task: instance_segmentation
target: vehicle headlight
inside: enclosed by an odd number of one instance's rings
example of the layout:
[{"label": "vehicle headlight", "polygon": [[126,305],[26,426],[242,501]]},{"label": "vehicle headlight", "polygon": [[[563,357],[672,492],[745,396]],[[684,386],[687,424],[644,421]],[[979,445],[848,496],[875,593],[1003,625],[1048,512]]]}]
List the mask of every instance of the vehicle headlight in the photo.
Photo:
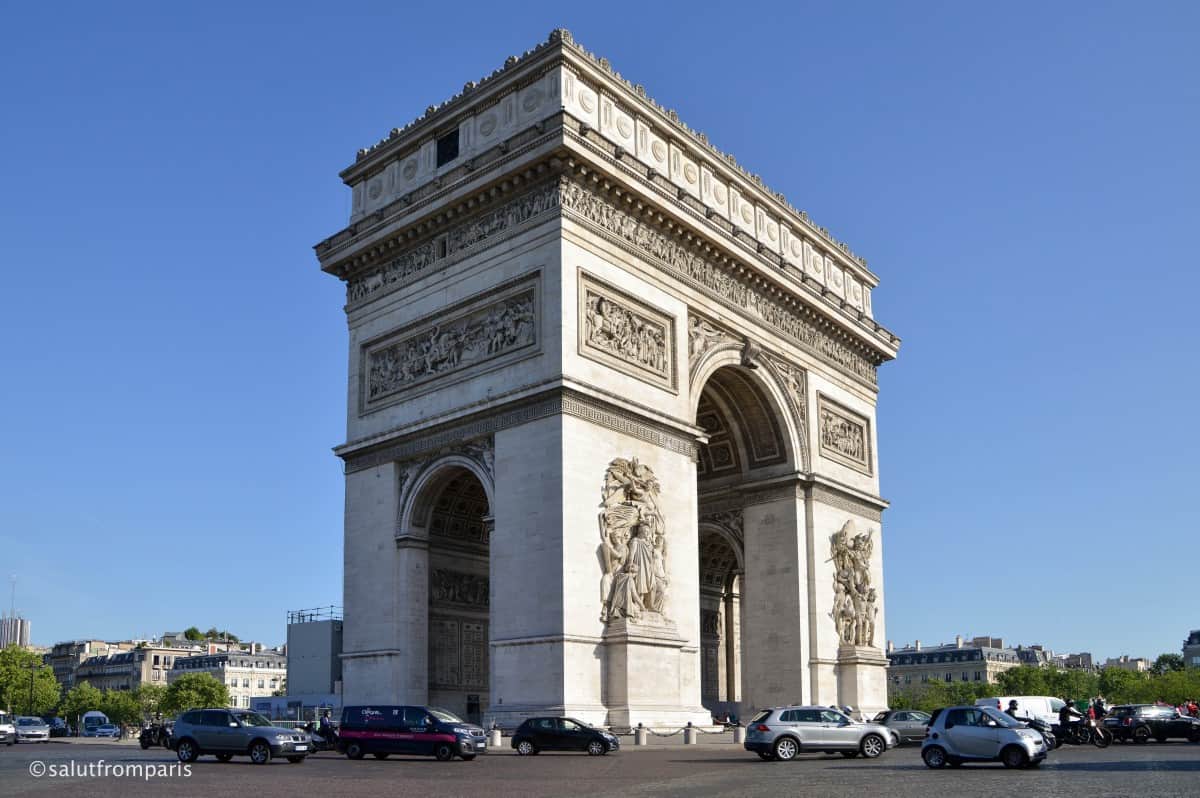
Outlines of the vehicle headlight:
[{"label": "vehicle headlight", "polygon": [[468,728],[462,727],[454,727],[452,730],[455,734],[468,736],[472,736],[472,730]]}]

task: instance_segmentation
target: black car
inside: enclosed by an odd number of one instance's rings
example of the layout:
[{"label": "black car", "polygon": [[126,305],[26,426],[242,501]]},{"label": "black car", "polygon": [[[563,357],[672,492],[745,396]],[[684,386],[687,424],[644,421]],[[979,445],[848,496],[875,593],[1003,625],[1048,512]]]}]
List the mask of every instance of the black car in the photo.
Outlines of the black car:
[{"label": "black car", "polygon": [[57,737],[66,737],[70,736],[70,728],[66,722],[61,718],[55,717],[45,719],[50,727],[50,735],[52,738]]},{"label": "black car", "polygon": [[538,717],[528,719],[521,724],[513,735],[511,745],[521,756],[534,755],[544,750],[587,751],[589,755],[600,756],[619,749],[619,739],[609,732],[593,728],[575,719],[562,717]]},{"label": "black car", "polygon": [[1174,707],[1145,704],[1138,705],[1120,705],[1111,708],[1103,721],[1105,728],[1109,730],[1117,740],[1144,743],[1153,738],[1160,742],[1175,738],[1185,739],[1194,743],[1200,742],[1200,719],[1188,717],[1180,717]]},{"label": "black car", "polygon": [[484,729],[463,720],[449,711],[435,707],[375,705],[344,707],[338,733],[337,747],[350,759],[359,760],[369,753],[378,759],[385,759],[391,754],[431,755],[442,762],[457,756],[469,762],[477,755],[487,753]]}]

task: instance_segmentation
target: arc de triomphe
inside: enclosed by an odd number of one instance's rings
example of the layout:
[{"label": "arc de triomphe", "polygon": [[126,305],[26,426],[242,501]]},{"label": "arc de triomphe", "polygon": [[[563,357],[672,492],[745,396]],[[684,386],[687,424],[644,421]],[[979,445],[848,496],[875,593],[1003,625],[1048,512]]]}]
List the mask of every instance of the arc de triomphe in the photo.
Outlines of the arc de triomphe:
[{"label": "arc de triomphe", "polygon": [[323,270],[344,280],[350,337],[347,442],[335,449],[345,464],[344,702],[436,703],[485,722],[511,723],[533,712],[561,711],[594,723],[672,725],[784,703],[848,704],[869,712],[886,704],[881,519],[875,422],[876,368],[897,354],[899,339],[873,319],[871,295],[878,281],[863,260],[633,85],[561,31],[366,150],[341,175],[353,195],[350,226],[315,246]]}]

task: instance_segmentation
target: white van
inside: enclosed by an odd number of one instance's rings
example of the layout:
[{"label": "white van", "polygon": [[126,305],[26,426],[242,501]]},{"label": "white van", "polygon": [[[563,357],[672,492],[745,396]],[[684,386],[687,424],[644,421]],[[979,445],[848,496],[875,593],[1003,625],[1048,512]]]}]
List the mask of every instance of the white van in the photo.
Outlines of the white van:
[{"label": "white van", "polygon": [[85,737],[89,737],[96,736],[96,732],[99,727],[110,723],[108,717],[103,713],[99,711],[89,711],[84,713],[81,719],[82,728],[79,732]]},{"label": "white van", "polygon": [[1010,702],[1014,700],[1017,702],[1016,717],[1021,718],[1036,718],[1056,726],[1059,722],[1059,711],[1065,706],[1065,702],[1058,698],[1043,696],[1003,696],[977,699],[975,703],[978,706],[986,706],[995,708],[1002,712],[1006,712]]}]

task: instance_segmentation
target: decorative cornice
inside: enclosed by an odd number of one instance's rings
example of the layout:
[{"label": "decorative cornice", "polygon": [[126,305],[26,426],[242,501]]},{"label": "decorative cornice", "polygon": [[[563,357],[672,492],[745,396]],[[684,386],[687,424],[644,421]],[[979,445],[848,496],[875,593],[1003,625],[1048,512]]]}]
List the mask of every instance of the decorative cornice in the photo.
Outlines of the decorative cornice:
[{"label": "decorative cornice", "polygon": [[864,519],[878,522],[882,520],[882,507],[828,486],[814,484],[811,488],[810,494],[813,501],[848,512],[853,513]]}]

